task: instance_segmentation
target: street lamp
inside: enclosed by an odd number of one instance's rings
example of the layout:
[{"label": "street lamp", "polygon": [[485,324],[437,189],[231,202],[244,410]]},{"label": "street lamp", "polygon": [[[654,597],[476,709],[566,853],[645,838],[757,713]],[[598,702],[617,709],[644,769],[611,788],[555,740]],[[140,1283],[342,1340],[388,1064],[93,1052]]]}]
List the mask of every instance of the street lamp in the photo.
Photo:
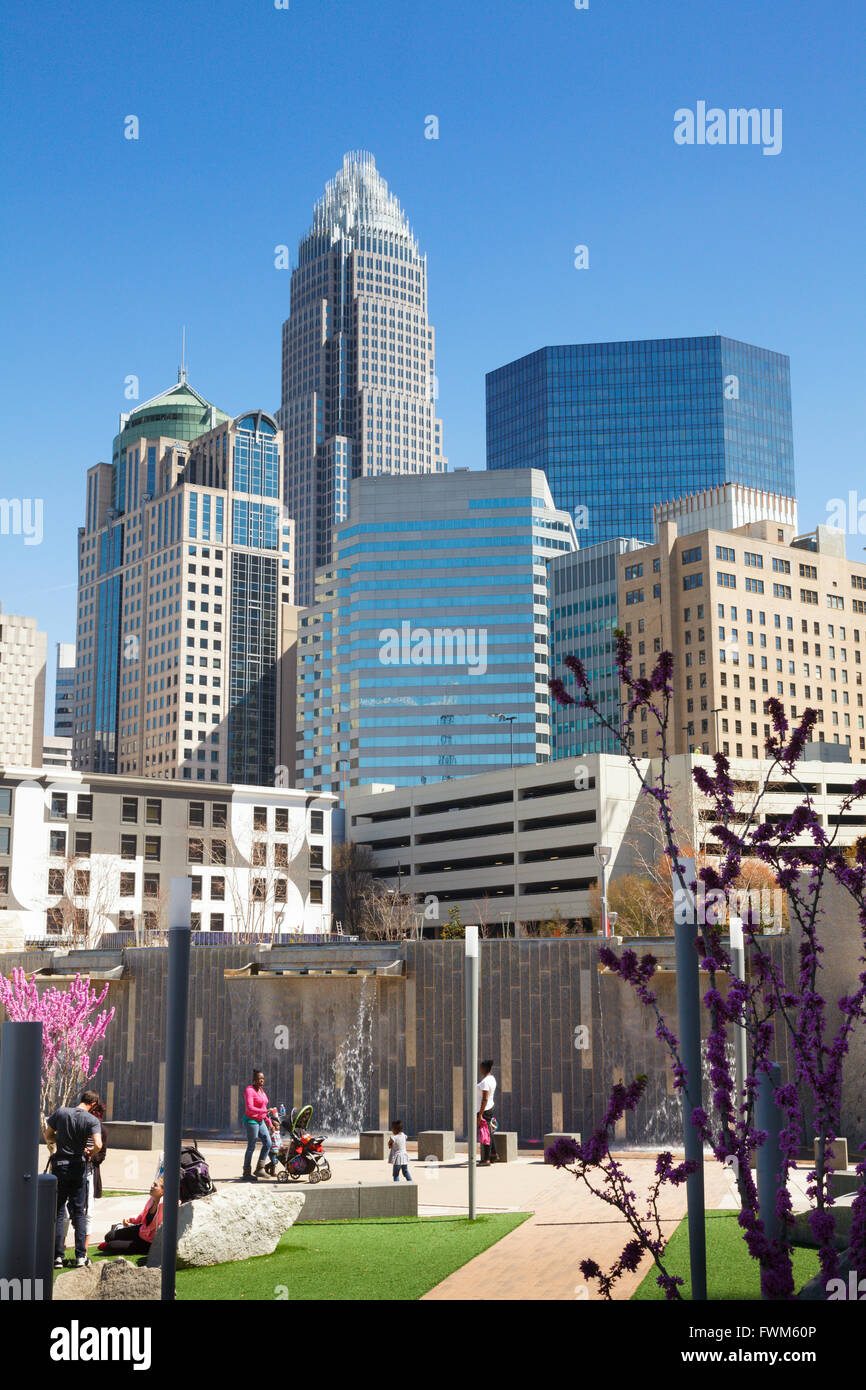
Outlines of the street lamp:
[{"label": "street lamp", "polygon": [[468,1197],[469,1219],[474,1221],[476,1217],[476,1130],[478,1059],[479,946],[478,925],[467,924],[465,928],[464,985],[466,1014],[465,1071],[465,1098],[467,1133],[468,1177]]},{"label": "street lamp", "polygon": [[594,855],[600,867],[601,875],[602,921],[602,933],[605,938],[609,937],[610,933],[607,909],[607,883],[606,870],[612,856],[612,847],[597,844],[594,848]]},{"label": "street lamp", "polygon": [[488,716],[502,722],[509,722],[510,744],[510,766],[513,770],[513,722],[519,717],[515,714],[495,713]]}]

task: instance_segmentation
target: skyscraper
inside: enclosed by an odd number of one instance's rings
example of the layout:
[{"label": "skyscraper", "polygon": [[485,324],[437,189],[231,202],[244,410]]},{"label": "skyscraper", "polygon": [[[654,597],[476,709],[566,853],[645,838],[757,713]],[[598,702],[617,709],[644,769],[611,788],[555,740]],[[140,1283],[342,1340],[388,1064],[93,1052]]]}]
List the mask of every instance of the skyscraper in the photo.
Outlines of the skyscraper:
[{"label": "skyscraper", "polygon": [[442,476],[363,478],[352,483],[351,517],[335,531],[333,563],[319,573],[318,603],[302,615],[298,649],[299,690],[298,777],[303,785],[333,792],[372,783],[403,785],[441,781],[550,758],[550,724],[547,559],[575,549],[574,530],[568,515],[554,508],[547,483],[540,471],[520,470],[507,474],[465,469]]},{"label": "skyscraper", "polygon": [[279,733],[282,702],[295,696],[281,688],[286,643],[293,632],[292,525],[283,511],[281,437],[274,419],[258,410],[230,419],[192,389],[182,369],[178,384],[122,418],[111,464],[100,463],[88,471],[86,521],[79,533],[79,586],[74,763],[81,770],[219,782],[273,784],[280,762]]},{"label": "skyscraper", "polygon": [[653,504],[731,481],[789,496],[795,493],[788,357],[714,334],[706,337],[546,347],[487,374],[487,466],[491,469],[535,467],[546,471],[556,505],[573,513],[581,546],[624,536],[653,541]]},{"label": "skyscraper", "polygon": [[75,676],[75,643],[57,643],[55,677],[54,733],[56,737],[72,737],[74,720]]},{"label": "skyscraper", "polygon": [[331,561],[332,528],[347,517],[351,479],[383,473],[421,473],[445,470],[440,422],[436,416],[434,333],[427,318],[427,267],[405,214],[367,152],[351,152],[315,207],[312,226],[300,243],[297,266],[292,273],[290,315],[283,325],[281,425],[285,439],[287,507],[296,524],[298,604],[314,602],[316,568]]},{"label": "skyscraper", "polygon": [[37,619],[3,613],[0,603],[0,762],[25,766],[38,766],[42,762],[47,639],[45,633],[38,631]]}]

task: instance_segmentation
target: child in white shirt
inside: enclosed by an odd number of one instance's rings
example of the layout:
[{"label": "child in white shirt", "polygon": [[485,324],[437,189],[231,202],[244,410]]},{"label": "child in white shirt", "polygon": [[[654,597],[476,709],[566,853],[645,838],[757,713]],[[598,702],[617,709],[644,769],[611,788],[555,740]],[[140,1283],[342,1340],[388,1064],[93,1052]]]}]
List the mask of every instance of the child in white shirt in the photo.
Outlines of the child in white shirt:
[{"label": "child in white shirt", "polygon": [[388,1147],[390,1151],[389,1159],[392,1165],[393,1181],[398,1183],[401,1170],[407,1181],[412,1182],[408,1164],[407,1142],[401,1121],[395,1119],[392,1123]]}]

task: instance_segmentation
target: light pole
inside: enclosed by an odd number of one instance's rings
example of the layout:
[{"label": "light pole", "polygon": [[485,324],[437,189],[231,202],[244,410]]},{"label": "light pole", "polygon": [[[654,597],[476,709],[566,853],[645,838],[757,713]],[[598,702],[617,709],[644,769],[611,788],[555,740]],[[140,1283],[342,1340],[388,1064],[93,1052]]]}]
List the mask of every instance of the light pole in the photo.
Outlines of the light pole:
[{"label": "light pole", "polygon": [[477,1108],[476,1090],[478,1067],[478,1003],[479,981],[479,942],[477,925],[467,925],[465,931],[464,981],[466,1016],[465,1066],[466,1070],[465,1087],[468,1169],[468,1197],[469,1219],[474,1221],[476,1217],[476,1144],[477,1136],[475,1119]]},{"label": "light pole", "polygon": [[601,882],[602,918],[601,926],[602,934],[606,939],[610,934],[607,907],[607,881],[606,870],[612,856],[612,847],[598,844],[594,848],[594,855],[600,867],[601,872],[600,877]]},{"label": "light pole", "polygon": [[702,1136],[691,1120],[693,1112],[702,1106],[702,1052],[701,1041],[699,963],[697,951],[698,924],[694,890],[691,885],[696,883],[696,860],[684,857],[672,864],[672,885],[674,892],[674,919],[677,1004],[681,1059],[686,1073],[686,1085],[681,1094],[685,1158],[695,1166],[687,1178],[687,1204],[692,1297],[694,1301],[707,1301],[706,1268],[705,1207]]},{"label": "light pole", "polygon": [[508,722],[509,726],[510,740],[510,766],[513,770],[513,724],[518,716],[516,714],[494,713],[489,716],[501,722]]},{"label": "light pole", "polygon": [[172,877],[170,884],[170,916],[166,1021],[164,1192],[161,1301],[174,1301],[175,1296],[180,1170],[180,1153],[183,1136],[183,1110],[184,1080],[187,1052],[187,1030],[190,950],[191,877]]}]

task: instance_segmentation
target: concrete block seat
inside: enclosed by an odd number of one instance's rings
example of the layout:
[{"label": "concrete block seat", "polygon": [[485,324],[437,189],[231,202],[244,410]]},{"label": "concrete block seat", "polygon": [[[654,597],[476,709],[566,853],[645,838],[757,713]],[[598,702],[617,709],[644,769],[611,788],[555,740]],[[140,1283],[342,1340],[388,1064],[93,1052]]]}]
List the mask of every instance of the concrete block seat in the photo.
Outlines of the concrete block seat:
[{"label": "concrete block seat", "polygon": [[420,1131],[417,1136],[417,1152],[419,1161],[423,1162],[430,1157],[434,1157],[441,1162],[455,1157],[455,1132],[446,1130]]},{"label": "concrete block seat", "polygon": [[543,1140],[544,1160],[546,1164],[548,1162],[547,1155],[547,1150],[553,1146],[557,1141],[564,1138],[568,1138],[573,1140],[577,1143],[581,1143],[581,1134],[578,1132],[557,1132],[545,1134]]},{"label": "concrete block seat", "polygon": [[518,1133],[508,1131],[496,1130],[494,1134],[494,1142],[496,1155],[499,1161],[504,1162],[516,1161],[518,1154]]},{"label": "concrete block seat", "polygon": [[384,1160],[387,1156],[387,1136],[385,1131],[368,1131],[359,1133],[359,1160]]},{"label": "concrete block seat", "polygon": [[418,1216],[418,1187],[415,1182],[395,1184],[392,1180],[381,1184],[340,1184],[331,1182],[325,1185],[303,1186],[305,1200],[303,1208],[297,1219],[298,1224],[320,1221],[363,1219],[402,1216]]},{"label": "concrete block seat", "polygon": [[155,1122],[133,1121],[103,1120],[108,1145],[112,1148],[151,1151],[164,1149],[164,1124]]},{"label": "concrete block seat", "polygon": [[[847,1138],[839,1137],[825,1145],[825,1166],[835,1171],[844,1171],[849,1167],[848,1154],[848,1145]],[[815,1138],[814,1145],[814,1159],[816,1166],[818,1161],[819,1141]]]}]

